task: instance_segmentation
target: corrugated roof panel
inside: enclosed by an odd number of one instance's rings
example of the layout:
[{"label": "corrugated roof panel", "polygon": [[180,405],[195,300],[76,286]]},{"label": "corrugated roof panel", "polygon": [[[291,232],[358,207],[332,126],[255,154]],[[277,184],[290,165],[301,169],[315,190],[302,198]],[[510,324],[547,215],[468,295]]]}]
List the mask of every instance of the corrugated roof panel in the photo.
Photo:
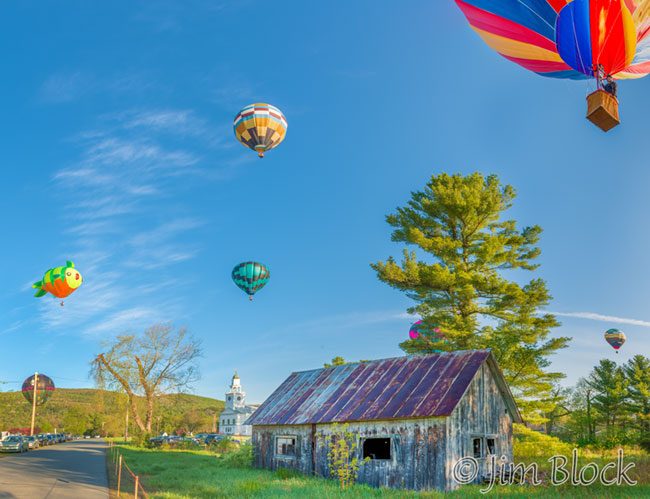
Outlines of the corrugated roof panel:
[{"label": "corrugated roof panel", "polygon": [[451,413],[465,392],[467,387],[482,364],[489,357],[489,351],[477,351],[473,350],[387,359],[296,373],[292,373],[287,379],[248,420],[247,424],[261,425],[270,424],[303,424],[405,418],[446,416]]}]

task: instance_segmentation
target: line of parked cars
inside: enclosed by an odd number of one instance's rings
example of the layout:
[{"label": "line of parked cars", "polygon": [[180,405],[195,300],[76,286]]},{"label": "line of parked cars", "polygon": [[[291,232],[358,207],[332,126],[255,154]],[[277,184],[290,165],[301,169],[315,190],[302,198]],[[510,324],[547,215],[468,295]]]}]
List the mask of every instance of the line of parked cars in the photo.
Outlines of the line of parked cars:
[{"label": "line of parked cars", "polygon": [[36,449],[42,446],[46,446],[73,440],[73,436],[69,434],[59,433],[54,434],[50,433],[42,433],[32,436],[27,436],[19,434],[6,436],[0,440],[0,452],[14,452],[21,453],[30,450]]},{"label": "line of parked cars", "polygon": [[[211,433],[200,433],[192,437],[171,435],[164,434],[156,437],[149,438],[150,444],[157,447],[159,446],[166,445],[173,447],[181,445],[196,446],[208,446],[217,444],[221,440],[230,438],[226,435]],[[239,444],[239,441],[233,440],[234,444]]]}]

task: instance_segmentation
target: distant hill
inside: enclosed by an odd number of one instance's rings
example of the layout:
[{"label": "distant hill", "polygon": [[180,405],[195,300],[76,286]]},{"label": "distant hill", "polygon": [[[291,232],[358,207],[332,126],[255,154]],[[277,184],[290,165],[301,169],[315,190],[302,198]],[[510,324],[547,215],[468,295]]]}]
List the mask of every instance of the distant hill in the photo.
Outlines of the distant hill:
[{"label": "distant hill", "polygon": [[[36,424],[42,432],[51,432],[55,429],[77,434],[100,434],[110,436],[122,435],[124,431],[126,407],[126,396],[122,393],[93,389],[57,389],[51,399],[43,406],[38,406]],[[214,416],[219,414],[224,409],[224,402],[220,400],[188,394],[175,394],[159,397],[154,424],[154,433],[166,431],[168,434],[176,431],[212,431]],[[31,415],[31,407],[20,392],[0,392],[0,430],[29,427]],[[131,416],[129,428],[132,433],[136,427]],[[140,412],[144,419],[144,410]]]}]

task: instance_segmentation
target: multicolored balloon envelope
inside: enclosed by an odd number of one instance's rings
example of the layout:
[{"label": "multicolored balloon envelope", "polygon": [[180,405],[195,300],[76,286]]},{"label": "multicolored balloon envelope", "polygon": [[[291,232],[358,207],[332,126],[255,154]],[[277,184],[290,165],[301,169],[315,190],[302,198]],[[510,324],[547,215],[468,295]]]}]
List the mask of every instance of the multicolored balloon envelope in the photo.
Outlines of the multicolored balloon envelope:
[{"label": "multicolored balloon envelope", "polygon": [[[55,391],[55,385],[51,378],[42,374],[38,374],[38,380],[36,388],[36,404],[41,405],[48,401]],[[32,404],[34,395],[34,381],[35,375],[32,375],[25,380],[22,385],[22,394],[30,404]]]},{"label": "multicolored balloon envelope", "polygon": [[49,269],[44,275],[43,279],[33,284],[32,287],[38,290],[34,296],[39,298],[49,293],[58,298],[64,299],[81,286],[83,279],[82,275],[76,270],[73,262],[67,261],[65,266],[57,267]]},{"label": "multicolored balloon envelope", "polygon": [[232,279],[237,286],[249,295],[250,300],[252,300],[254,294],[267,284],[270,278],[270,270],[264,265],[257,262],[250,261],[238,264],[232,271]]},{"label": "multicolored balloon envelope", "polygon": [[540,75],[557,78],[579,79],[596,77],[598,67],[602,66],[604,73],[619,78],[640,78],[650,73],[650,0],[456,0],[471,26],[490,47],[506,58]]},{"label": "multicolored balloon envelope", "polygon": [[257,152],[260,158],[264,157],[264,153],[278,146],[285,138],[288,125],[285,117],[281,111],[276,107],[272,105],[264,103],[257,103],[246,106],[242,109],[235,118],[233,127],[237,139],[245,146]]},{"label": "multicolored balloon envelope", "polygon": [[605,332],[604,336],[607,343],[611,345],[615,349],[617,354],[621,346],[625,343],[626,339],[625,334],[621,331],[617,329],[610,329]]},{"label": "multicolored balloon envelope", "polygon": [[[421,335],[430,331],[430,329],[426,327],[422,320],[419,320],[411,325],[409,332],[409,337],[414,340],[420,337]],[[442,335],[438,334],[442,331],[439,327],[435,327],[432,331],[437,337],[441,339]]]}]

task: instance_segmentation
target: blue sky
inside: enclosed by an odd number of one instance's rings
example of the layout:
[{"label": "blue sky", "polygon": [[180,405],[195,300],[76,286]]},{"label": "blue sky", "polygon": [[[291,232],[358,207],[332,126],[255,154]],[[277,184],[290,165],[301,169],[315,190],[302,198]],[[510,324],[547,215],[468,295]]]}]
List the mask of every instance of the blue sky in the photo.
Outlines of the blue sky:
[{"label": "blue sky", "polygon": [[[538,224],[544,228],[540,275],[546,280],[555,299],[549,309],[562,314],[563,326],[553,333],[573,336],[571,347],[554,357],[554,367],[568,373],[567,384],[586,374],[600,358],[625,360],[635,353],[650,353],[650,241],[648,225],[650,173],[644,151],[650,81],[624,82],[619,87],[623,125],[606,135],[583,119],[589,84],[545,79],[529,73],[490,51],[472,32],[452,0],[285,2],[195,0],[148,2],[3,2],[0,8],[3,77],[0,81],[3,193],[0,199],[4,283],[0,291],[0,350],[19,351],[0,363],[0,380],[18,381],[38,369],[64,387],[91,386],[88,363],[110,337],[164,320],[187,328],[203,342],[202,377],[195,392],[221,398],[234,368],[238,370],[251,401],[260,402],[292,371],[317,367],[337,354],[353,360],[396,356],[409,328],[408,299],[378,281],[368,263],[401,253],[383,219],[436,172],[495,173],[519,191],[510,215],[523,225]],[[290,122],[286,141],[262,161],[238,144],[232,135],[232,118],[243,105],[259,101],[271,102],[282,109]],[[48,297],[36,300],[30,287],[50,267],[62,264],[71,258],[85,277],[84,285],[61,306]],[[233,265],[253,258],[270,267],[273,279],[251,304],[229,278]],[[619,326],[629,339],[618,356],[603,342],[602,331]]]}]

